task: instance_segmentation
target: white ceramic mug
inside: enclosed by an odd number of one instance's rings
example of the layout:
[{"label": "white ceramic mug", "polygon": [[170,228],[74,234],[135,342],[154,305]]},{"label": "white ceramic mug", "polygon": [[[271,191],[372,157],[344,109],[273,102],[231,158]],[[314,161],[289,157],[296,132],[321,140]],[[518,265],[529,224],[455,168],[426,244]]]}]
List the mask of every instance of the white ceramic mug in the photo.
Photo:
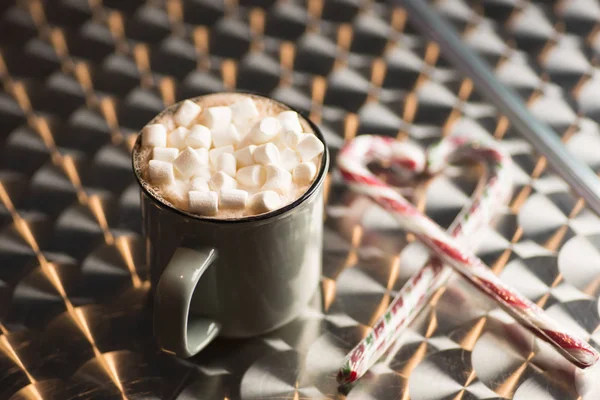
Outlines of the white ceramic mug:
[{"label": "white ceramic mug", "polygon": [[[281,326],[295,318],[310,299],[319,285],[321,273],[323,216],[323,187],[329,163],[329,154],[325,149],[317,177],[307,191],[297,200],[272,212],[233,220],[204,218],[172,207],[156,199],[141,183],[141,177],[135,174],[141,189],[143,225],[146,249],[146,260],[149,266],[154,297],[154,332],[162,350],[187,358],[196,354],[218,335],[229,337],[248,337],[268,332]],[[319,140],[324,141],[322,134],[315,124],[307,120]],[[179,105],[174,104],[160,114],[174,111]],[[140,136],[135,147],[140,146]]]}]

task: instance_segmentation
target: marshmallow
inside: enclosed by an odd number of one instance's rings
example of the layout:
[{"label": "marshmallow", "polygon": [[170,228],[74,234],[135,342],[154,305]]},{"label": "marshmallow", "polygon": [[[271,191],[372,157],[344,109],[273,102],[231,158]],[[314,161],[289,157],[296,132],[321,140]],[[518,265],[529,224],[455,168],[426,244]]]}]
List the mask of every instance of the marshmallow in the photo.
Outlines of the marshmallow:
[{"label": "marshmallow", "polygon": [[173,183],[175,180],[173,168],[173,164],[164,161],[156,160],[150,160],[148,169],[150,181],[155,185],[168,184]]},{"label": "marshmallow", "polygon": [[267,190],[272,190],[280,194],[285,194],[289,191],[292,181],[292,177],[290,173],[282,168],[278,166],[270,164],[266,166],[266,170],[267,178],[266,182],[261,188]]},{"label": "marshmallow", "polygon": [[174,166],[181,176],[182,178],[187,179],[200,171],[207,166],[207,160],[202,158],[194,149],[188,147],[180,153],[173,163]]},{"label": "marshmallow", "polygon": [[258,214],[268,212],[277,209],[281,206],[281,201],[280,197],[277,193],[273,191],[267,190],[255,194],[249,199],[248,204],[251,211]]},{"label": "marshmallow", "polygon": [[175,122],[179,125],[185,127],[189,126],[197,117],[201,111],[201,107],[197,104],[189,100],[185,100],[180,106],[176,112],[174,117]]},{"label": "marshmallow", "polygon": [[233,154],[234,151],[233,146],[230,145],[222,147],[213,149],[208,152],[211,165],[215,168],[216,168],[216,166],[217,160],[220,155],[224,153],[229,153]]},{"label": "marshmallow", "polygon": [[263,144],[268,142],[275,138],[279,132],[280,128],[280,125],[277,119],[272,117],[266,117],[261,120],[254,125],[252,129],[248,135],[250,141],[255,144]]},{"label": "marshmallow", "polygon": [[302,127],[299,120],[298,115],[295,111],[284,111],[278,114],[277,118],[281,125],[281,130],[284,132],[294,132],[298,133],[302,132]]},{"label": "marshmallow", "polygon": [[248,97],[229,106],[232,111],[232,119],[234,124],[243,132],[247,132],[254,123],[259,116],[258,110],[253,100]]},{"label": "marshmallow", "polygon": [[217,171],[221,171],[232,177],[236,177],[236,160],[233,154],[229,153],[223,153],[218,156],[215,168]]},{"label": "marshmallow", "polygon": [[179,208],[186,209],[188,204],[188,193],[190,189],[190,184],[186,181],[177,181],[170,184],[161,187],[161,191],[164,198],[169,200],[174,206]]},{"label": "marshmallow", "polygon": [[199,191],[189,191],[189,210],[192,212],[197,213],[201,215],[207,215],[211,216],[216,214],[218,211],[218,195],[216,192],[212,191],[203,192]]},{"label": "marshmallow", "polygon": [[280,166],[284,168],[285,170],[290,171],[300,162],[300,158],[297,152],[289,148],[285,148],[281,153],[280,160]]},{"label": "marshmallow", "polygon": [[294,168],[292,173],[294,182],[295,182],[301,185],[305,185],[311,183],[315,176],[317,171],[317,168],[315,164],[311,162],[306,162],[299,164]]},{"label": "marshmallow", "polygon": [[267,143],[256,147],[253,153],[254,162],[265,165],[271,164],[275,164],[279,163],[280,158],[279,149],[272,143]]},{"label": "marshmallow", "polygon": [[195,191],[202,191],[206,192],[209,191],[208,179],[202,176],[203,177],[197,177],[191,180],[191,186],[190,190]]},{"label": "marshmallow", "polygon": [[252,188],[261,186],[265,183],[266,179],[266,171],[264,167],[260,165],[251,165],[242,168],[238,170],[236,176],[236,180],[241,184],[248,187]]},{"label": "marshmallow", "polygon": [[286,171],[279,166],[272,164],[265,167],[266,168],[267,180],[284,177],[284,178],[289,176],[291,179],[291,174],[287,171]]},{"label": "marshmallow", "polygon": [[165,127],[167,132],[171,132],[173,130],[177,128],[177,125],[173,119],[174,118],[170,115],[164,115],[161,119],[161,124]]},{"label": "marshmallow", "polygon": [[161,124],[152,124],[144,127],[142,131],[142,146],[167,147],[167,133],[165,127]]},{"label": "marshmallow", "polygon": [[152,159],[172,163],[179,154],[179,150],[177,148],[157,147],[153,147],[153,155]]},{"label": "marshmallow", "polygon": [[228,127],[231,123],[232,119],[232,110],[227,106],[220,106],[216,107],[210,107],[205,109],[204,114],[204,121],[206,126],[213,131],[218,131],[223,130]]},{"label": "marshmallow", "polygon": [[199,185],[203,187],[199,182],[203,181],[207,183],[209,183],[208,182],[212,176],[211,170],[208,168],[203,168],[200,172],[191,177],[191,183],[195,182]]},{"label": "marshmallow", "polygon": [[180,149],[184,149],[186,146],[185,142],[188,134],[189,134],[189,130],[184,127],[179,127],[171,132],[168,137],[168,147],[172,147]]},{"label": "marshmallow", "polygon": [[[208,153],[209,153],[207,149],[205,148],[197,148],[199,149],[194,149],[194,150],[200,158],[204,166],[208,167],[208,162],[209,158]],[[196,176],[200,173],[196,172],[195,175]],[[208,168],[203,169],[206,170],[208,170]]]},{"label": "marshmallow", "polygon": [[248,166],[254,164],[253,154],[257,146],[251,145],[235,151],[235,155],[236,161],[238,167],[243,167]]},{"label": "marshmallow", "polygon": [[303,138],[306,134],[289,131],[287,132],[282,132],[281,135],[283,139],[284,144],[289,148],[294,149],[296,149],[299,143]]},{"label": "marshmallow", "polygon": [[299,154],[301,159],[303,162],[308,161],[312,159],[320,154],[324,151],[324,145],[315,135],[309,134],[302,138],[297,147],[296,150]]},{"label": "marshmallow", "polygon": [[217,148],[229,145],[237,146],[241,138],[238,129],[233,124],[229,124],[225,129],[219,130],[213,130],[212,135],[214,147]]},{"label": "marshmallow", "polygon": [[271,142],[280,150],[280,152],[286,149],[287,147],[284,140],[282,136],[282,134],[278,134]]},{"label": "marshmallow", "polygon": [[214,173],[208,182],[209,188],[214,191],[218,192],[224,189],[234,189],[237,187],[237,183],[235,179],[225,173],[221,171]]},{"label": "marshmallow", "polygon": [[212,134],[210,130],[205,125],[196,124],[191,128],[189,133],[185,140],[185,144],[190,147],[197,149],[198,148],[204,148],[209,149],[211,146],[212,138]]},{"label": "marshmallow", "polygon": [[243,209],[246,207],[246,203],[248,199],[248,194],[245,190],[231,189],[223,189],[219,195],[219,207],[223,209]]}]

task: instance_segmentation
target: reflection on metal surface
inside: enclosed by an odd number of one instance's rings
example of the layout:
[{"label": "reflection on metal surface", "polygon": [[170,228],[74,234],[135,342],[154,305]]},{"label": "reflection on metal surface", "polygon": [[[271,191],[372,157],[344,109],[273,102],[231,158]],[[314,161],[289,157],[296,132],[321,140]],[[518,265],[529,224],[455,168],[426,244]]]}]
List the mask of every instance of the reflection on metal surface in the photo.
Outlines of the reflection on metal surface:
[{"label": "reflection on metal surface", "polygon": [[134,288],[138,288],[143,284],[136,270],[131,249],[129,243],[125,237],[122,236],[116,239],[116,245],[124,260],[126,264],[128,270],[131,275],[132,283]]},{"label": "reflection on metal surface", "polygon": [[469,360],[469,353],[464,350],[457,349],[442,351],[432,355],[422,362],[413,372],[409,378],[409,391],[411,398],[416,400],[436,398],[463,398],[461,397],[483,398],[494,397],[494,392],[479,381],[475,372],[471,366]]},{"label": "reflection on metal surface", "polygon": [[[443,135],[466,130],[500,138],[515,160],[516,191],[510,206],[490,229],[478,253],[501,276],[597,347],[600,340],[598,301],[600,276],[595,249],[600,220],[553,175],[501,115],[479,98],[475,88],[447,65],[435,44],[426,42],[413,31],[404,11],[371,1],[359,6],[352,0],[265,2],[187,2],[43,1],[0,4],[0,125],[0,375],[0,398],[27,399],[115,398],[224,399],[288,398],[293,399],[529,399],[592,400],[579,375],[459,278],[438,292],[433,301],[382,359],[348,394],[339,393],[334,375],[343,357],[368,331],[369,326],[426,255],[382,210],[347,189],[333,170],[328,176],[322,291],[296,320],[266,335],[248,340],[218,339],[192,360],[179,360],[158,351],[152,337],[151,298],[140,231],[138,190],[130,170],[129,152],[137,129],[167,104],[194,95],[236,87],[268,94],[311,115],[320,123],[333,157],[344,141],[364,133],[407,137],[425,147]],[[596,170],[600,157],[589,149],[600,142],[596,98],[587,93],[597,85],[592,70],[566,69],[557,53],[598,55],[592,33],[599,22],[566,6],[549,8],[542,2],[529,2],[517,13],[509,3],[476,1],[472,10],[459,1],[435,3],[457,27],[484,33],[473,45],[495,66],[500,77],[518,90],[536,112],[561,132],[568,146]],[[403,188],[436,222],[447,226],[478,184],[482,171],[462,166],[413,188]],[[546,44],[562,35],[554,29],[560,21],[571,36],[586,39]],[[543,57],[522,57],[528,51],[543,53]],[[524,29],[529,25],[545,27],[538,32]]]}]

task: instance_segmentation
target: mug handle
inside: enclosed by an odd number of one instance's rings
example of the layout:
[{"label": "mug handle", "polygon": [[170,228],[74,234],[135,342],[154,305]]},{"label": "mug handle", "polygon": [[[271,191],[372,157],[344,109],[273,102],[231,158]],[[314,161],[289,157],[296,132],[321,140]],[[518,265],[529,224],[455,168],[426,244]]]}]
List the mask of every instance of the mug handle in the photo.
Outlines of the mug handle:
[{"label": "mug handle", "polygon": [[162,350],[186,358],[190,357],[198,353],[216,337],[220,330],[220,324],[212,319],[190,316],[190,305],[194,291],[203,273],[217,259],[217,252],[214,248],[194,249],[179,246],[174,253],[169,263],[162,274],[156,288],[154,304],[154,319],[153,323],[155,335]]}]

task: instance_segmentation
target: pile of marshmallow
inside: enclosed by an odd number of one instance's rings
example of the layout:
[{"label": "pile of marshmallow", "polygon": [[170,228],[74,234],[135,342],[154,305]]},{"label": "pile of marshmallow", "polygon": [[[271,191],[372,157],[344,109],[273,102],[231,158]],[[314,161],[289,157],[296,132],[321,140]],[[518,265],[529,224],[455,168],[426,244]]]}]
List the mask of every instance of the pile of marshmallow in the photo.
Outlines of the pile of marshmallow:
[{"label": "pile of marshmallow", "polygon": [[172,117],[176,127],[170,133],[164,124],[148,124],[142,131],[142,146],[153,146],[148,168],[148,178],[151,184],[160,188],[163,197],[175,205],[191,212],[206,216],[215,216],[221,209],[242,211],[244,215],[256,215],[277,209],[293,199],[294,191],[300,187],[306,190],[317,174],[320,157],[324,150],[324,144],[312,133],[304,133],[297,113],[293,111],[284,111],[275,116],[261,117],[254,101],[249,97],[228,106],[207,107],[203,111],[199,105],[189,100],[183,102]]}]

